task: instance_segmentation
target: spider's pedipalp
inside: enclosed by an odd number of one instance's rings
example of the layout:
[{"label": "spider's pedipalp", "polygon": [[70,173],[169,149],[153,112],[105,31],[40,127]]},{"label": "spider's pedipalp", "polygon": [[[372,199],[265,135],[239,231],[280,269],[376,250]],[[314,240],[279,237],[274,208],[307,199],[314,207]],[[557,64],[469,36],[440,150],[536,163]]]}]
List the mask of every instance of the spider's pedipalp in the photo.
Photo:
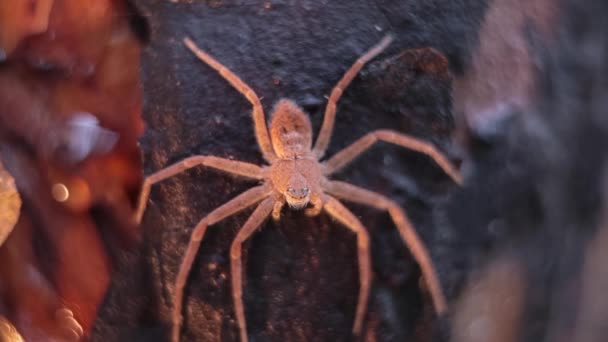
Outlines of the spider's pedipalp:
[{"label": "spider's pedipalp", "polygon": [[216,223],[221,220],[255,204],[271,195],[272,189],[266,185],[262,185],[249,189],[211,212],[197,224],[191,234],[191,238],[182,262],[175,282],[174,297],[174,306],[172,316],[173,322],[171,340],[173,342],[179,342],[179,336],[181,328],[182,318],[183,294],[185,285],[187,281],[193,263],[199,250],[200,244],[205,234],[207,227]]},{"label": "spider's pedipalp", "polygon": [[378,43],[358,58],[356,62],[349,68],[333,89],[328,100],[321,129],[318,136],[313,150],[313,154],[318,159],[322,158],[329,144],[331,137],[335,120],[335,116],[337,108],[337,104],[344,91],[356,76],[365,64],[374,58],[387,48],[393,39],[391,35],[387,35]]},{"label": "spider's pedipalp", "polygon": [[402,239],[421,269],[425,281],[429,289],[435,309],[438,314],[443,314],[447,312],[447,303],[440,284],[434,265],[428,252],[424,244],[412,226],[407,216],[399,205],[384,196],[348,183],[336,181],[329,181],[324,184],[324,189],[329,193],[341,199],[352,202],[367,205],[380,210],[384,210],[388,211],[400,234]]},{"label": "spider's pedipalp", "polygon": [[285,204],[285,201],[283,197],[280,197],[280,198],[276,200],[272,213],[272,216],[273,220],[277,221],[280,220],[281,212]]},{"label": "spider's pedipalp", "polygon": [[240,230],[232,243],[230,255],[231,259],[231,265],[232,287],[235,312],[240,333],[241,342],[248,342],[248,337],[246,327],[246,323],[245,314],[242,296],[243,291],[242,286],[242,243],[246,241],[260,226],[268,217],[274,209],[276,200],[270,197],[261,202]]},{"label": "spider's pedipalp", "polygon": [[387,130],[377,130],[367,134],[331,157],[325,164],[324,173],[329,175],[339,170],[354,160],[378,141],[382,141],[400,146],[415,151],[425,154],[434,160],[442,169],[447,174],[458,184],[462,185],[463,179],[455,166],[436,148],[431,144],[422,140],[395,131]]},{"label": "spider's pedipalp", "polygon": [[305,214],[310,217],[312,217],[316,216],[321,213],[322,210],[324,205],[323,197],[326,197],[321,194],[317,193],[316,193],[311,196],[310,201],[312,205],[312,207],[305,210]]},{"label": "spider's pedipalp", "polygon": [[360,335],[368,303],[371,286],[372,277],[371,268],[371,259],[369,243],[370,239],[366,229],[355,215],[335,198],[325,195],[325,199],[324,210],[330,215],[356,234],[357,238],[358,259],[359,267],[360,286],[353,331],[353,335]]},{"label": "spider's pedipalp", "polygon": [[136,222],[140,223],[144,213],[149,195],[151,186],[159,182],[192,168],[198,166],[206,166],[229,173],[249,178],[261,180],[264,176],[263,169],[256,165],[244,162],[231,160],[212,156],[192,156],[162,169],[146,177],[143,183],[138,202],[135,218]]},{"label": "spider's pedipalp", "polygon": [[188,38],[184,38],[183,42],[198,58],[215,70],[238,91],[249,100],[253,107],[252,113],[254,122],[255,133],[258,144],[265,159],[269,162],[277,159],[271,143],[267,127],[263,108],[259,98],[255,92],[243,81],[235,74],[214,58],[200,49],[193,41]]}]

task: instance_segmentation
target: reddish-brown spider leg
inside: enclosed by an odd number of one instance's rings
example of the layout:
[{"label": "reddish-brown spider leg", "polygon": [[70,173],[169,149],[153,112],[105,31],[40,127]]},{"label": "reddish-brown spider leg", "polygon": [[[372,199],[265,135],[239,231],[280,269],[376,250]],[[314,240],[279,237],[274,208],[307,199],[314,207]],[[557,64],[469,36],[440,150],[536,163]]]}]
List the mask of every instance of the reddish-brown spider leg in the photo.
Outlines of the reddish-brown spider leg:
[{"label": "reddish-brown spider leg", "polygon": [[244,307],[242,297],[243,290],[242,289],[242,245],[260,226],[263,222],[272,213],[276,201],[273,197],[269,197],[261,203],[252,214],[237,234],[231,246],[231,267],[232,287],[235,312],[240,333],[241,342],[247,342],[248,340]]},{"label": "reddish-brown spider leg", "polygon": [[324,207],[325,211],[355,233],[357,237],[358,247],[358,257],[360,285],[358,300],[354,324],[352,330],[354,335],[360,335],[363,322],[367,309],[372,278],[371,267],[371,263],[369,235],[366,229],[358,219],[354,215],[354,214],[335,198],[326,195]]},{"label": "reddish-brown spider leg", "polygon": [[392,41],[392,36],[387,35],[377,44],[357,59],[357,61],[350,67],[332,90],[327,104],[321,129],[313,150],[313,154],[319,159],[322,158],[327,148],[330,141],[335,120],[335,116],[338,102],[343,92],[360,71],[364,65],[383,51]]},{"label": "reddish-brown spider leg", "polygon": [[425,154],[434,160],[457,184],[462,185],[462,177],[458,171],[446,157],[430,143],[415,138],[404,134],[389,130],[378,130],[369,133],[336,154],[324,163],[324,174],[329,175],[337,171],[352,161],[368,149],[379,140],[400,146]]},{"label": "reddish-brown spider leg", "polygon": [[410,250],[412,255],[419,265],[426,283],[429,288],[435,309],[438,314],[444,314],[447,310],[447,303],[432,261],[424,244],[415,231],[405,213],[398,204],[387,198],[381,195],[345,182],[333,181],[329,181],[325,183],[324,188],[328,193],[345,200],[370,206],[382,210],[388,211],[398,230],[405,244]]},{"label": "reddish-brown spider leg", "polygon": [[267,197],[273,192],[266,184],[249,189],[211,212],[197,224],[191,234],[191,238],[182,262],[175,282],[174,297],[174,308],[172,316],[172,323],[173,321],[171,340],[173,342],[179,342],[179,336],[181,328],[182,318],[183,290],[188,278],[193,263],[195,259],[206,230],[208,226],[212,225],[223,219],[251,206]]},{"label": "reddish-brown spider leg", "polygon": [[247,98],[253,107],[253,117],[256,137],[258,144],[265,159],[270,162],[276,159],[276,155],[272,146],[266,124],[264,111],[261,103],[256,93],[243,81],[239,77],[210,55],[199,49],[193,41],[188,38],[184,38],[183,42],[199,59],[215,70],[238,91]]},{"label": "reddish-brown spider leg", "polygon": [[230,160],[212,156],[193,156],[162,169],[151,175],[147,176],[143,183],[141,192],[139,197],[136,215],[136,222],[140,223],[145,210],[150,191],[152,185],[196,166],[206,166],[229,173],[249,178],[261,180],[264,176],[263,168],[256,165],[244,162]]}]

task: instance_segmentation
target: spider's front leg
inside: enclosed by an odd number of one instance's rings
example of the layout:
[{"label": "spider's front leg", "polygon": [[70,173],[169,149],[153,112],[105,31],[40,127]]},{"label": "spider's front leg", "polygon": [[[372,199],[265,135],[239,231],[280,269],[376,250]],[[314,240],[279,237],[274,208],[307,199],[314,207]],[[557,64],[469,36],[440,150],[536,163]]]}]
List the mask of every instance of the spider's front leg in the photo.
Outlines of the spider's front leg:
[{"label": "spider's front leg", "polygon": [[175,281],[173,310],[172,317],[172,323],[171,342],[178,342],[182,323],[182,312],[184,289],[199,248],[208,226],[215,224],[221,220],[255,204],[271,195],[271,189],[266,185],[260,185],[246,191],[224,204],[214,210],[201,220],[199,222],[191,233],[191,237]]},{"label": "spider's front leg", "polygon": [[424,243],[419,237],[403,210],[400,206],[391,200],[381,195],[365,189],[344,182],[334,181],[330,181],[324,184],[324,188],[328,193],[345,200],[370,206],[377,209],[387,211],[395,224],[405,244],[418,264],[429,289],[435,309],[438,314],[443,314],[447,312],[447,303],[435,268],[430,256]]},{"label": "spider's front leg", "polygon": [[325,202],[323,207],[328,214],[340,222],[346,227],[355,233],[357,237],[357,242],[360,285],[358,300],[353,328],[353,334],[357,336],[361,333],[363,322],[367,308],[371,286],[372,274],[369,235],[366,229],[355,215],[341,203],[336,199],[327,195],[323,195]]},{"label": "spider's front leg", "polygon": [[249,163],[221,158],[213,156],[192,156],[158,171],[150,175],[145,178],[139,198],[138,205],[135,217],[136,222],[140,223],[144,213],[149,195],[151,186],[157,183],[194,167],[199,166],[205,166],[209,167],[232,174],[241,176],[247,178],[262,180],[265,173],[262,167]]},{"label": "spider's front leg", "polygon": [[231,257],[231,267],[232,287],[235,311],[240,333],[241,342],[247,342],[248,340],[244,307],[242,296],[243,291],[242,286],[242,245],[260,226],[264,221],[273,211],[275,207],[276,200],[271,196],[260,203],[256,209],[245,223],[235,238],[231,246],[230,259]]}]

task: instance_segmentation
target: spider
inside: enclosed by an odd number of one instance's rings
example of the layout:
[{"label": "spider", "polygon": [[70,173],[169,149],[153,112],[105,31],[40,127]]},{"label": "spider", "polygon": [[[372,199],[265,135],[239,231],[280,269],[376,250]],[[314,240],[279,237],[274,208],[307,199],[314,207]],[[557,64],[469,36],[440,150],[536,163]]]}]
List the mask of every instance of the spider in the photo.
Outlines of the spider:
[{"label": "spider", "polygon": [[258,204],[232,242],[230,252],[232,293],[241,342],[248,341],[242,294],[242,245],[259,227],[270,216],[279,221],[285,203],[292,210],[303,210],[306,215],[315,216],[324,211],[354,233],[357,238],[360,289],[352,331],[355,336],[360,333],[367,306],[372,278],[369,235],[366,229],[356,216],[337,199],[363,204],[388,212],[406,245],[419,265],[430,292],[435,310],[439,315],[447,312],[447,304],[434,267],[427,250],[399,205],[387,197],[342,181],[332,181],[328,177],[348,164],[377,142],[382,141],[408,148],[428,155],[459,185],[463,181],[458,171],[442,153],[429,143],[391,130],[378,130],[367,134],[324,162],[320,162],[329,144],[335,120],[337,103],[343,92],[366,63],[381,53],[392,42],[392,36],[388,35],[361,56],[346,72],[333,89],[328,99],[323,121],[316,143],[312,146],[312,127],[308,116],[292,100],[280,99],[275,106],[270,126],[266,126],[265,114],[259,98],[253,90],[231,71],[212,57],[198,48],[194,42],[186,37],[182,41],[198,58],[216,71],[253,105],[252,114],[256,139],[267,165],[262,166],[217,157],[200,155],[192,156],[158,171],[145,178],[136,213],[136,221],[141,221],[152,185],[196,166],[204,166],[262,182],[212,211],[197,224],[191,234],[191,238],[175,281],[171,338],[173,342],[179,341],[182,319],[182,310],[184,290],[192,265],[208,226],[251,206]]}]

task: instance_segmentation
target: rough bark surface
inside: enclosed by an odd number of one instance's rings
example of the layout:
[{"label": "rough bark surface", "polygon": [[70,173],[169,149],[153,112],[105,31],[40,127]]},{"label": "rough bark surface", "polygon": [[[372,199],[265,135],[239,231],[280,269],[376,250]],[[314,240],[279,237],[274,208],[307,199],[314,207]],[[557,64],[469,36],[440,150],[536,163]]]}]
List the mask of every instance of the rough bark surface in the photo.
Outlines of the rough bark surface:
[{"label": "rough bark surface", "polygon": [[[438,147],[450,154],[450,134],[454,126],[451,111],[451,72],[463,68],[485,5],[480,1],[413,1],[409,2],[357,1],[200,1],[175,3],[157,0],[138,4],[151,24],[153,37],[144,57],[145,119],[148,127],[142,142],[146,175],[193,154],[215,155],[259,164],[263,161],[254,139],[249,103],[215,72],[195,58],[181,42],[185,35],[236,73],[258,93],[269,117],[274,103],[284,97],[297,101],[310,115],[316,133],[320,125],[327,94],[355,59],[388,32],[394,33],[397,41],[358,76],[340,101],[334,135],[329,148],[329,156],[373,129],[390,128],[438,143]],[[245,280],[244,299],[251,341],[350,341],[358,288],[356,245],[354,235],[324,215],[310,220],[299,212],[286,211],[279,223],[267,222],[246,245],[244,256]],[[174,280],[193,226],[210,211],[254,184],[199,167],[154,186],[143,221],[144,247],[116,277],[97,326],[94,340],[166,340],[169,326]],[[372,237],[374,283],[363,335],[365,341],[429,341],[442,336],[418,269],[386,213],[348,204],[368,228]],[[444,238],[441,225],[432,222],[432,208],[448,198],[456,186],[426,157],[380,143],[336,177],[389,196],[405,208],[434,257]],[[251,209],[212,226],[204,239],[185,292],[183,341],[236,341],[238,337],[231,296],[229,261],[229,245]]]},{"label": "rough bark surface", "polygon": [[[449,331],[453,341],[602,341],[605,337],[605,268],[601,267],[606,241],[606,163],[603,148],[608,140],[605,111],[608,34],[601,20],[608,12],[607,2],[568,0],[558,2],[497,0],[488,3],[455,1],[347,2],[289,1],[261,2],[253,1],[147,2],[141,4],[155,34],[145,58],[148,132],[143,143],[147,174],[191,154],[212,154],[259,163],[261,159],[254,142],[248,103],[222,79],[190,54],[179,42],[186,34],[238,74],[259,93],[268,109],[281,97],[289,97],[308,109],[316,129],[320,125],[324,96],[354,59],[389,30],[395,33],[398,41],[357,78],[342,99],[330,155],[373,128],[391,127],[435,142],[448,153],[453,113],[460,124],[459,141],[467,152],[463,169],[467,182],[458,190],[425,158],[381,144],[337,177],[391,196],[406,208],[434,257],[453,309]],[[349,341],[358,287],[354,237],[326,217],[307,219],[298,213],[287,213],[280,223],[269,222],[247,243],[245,302],[251,341]],[[96,328],[95,340],[166,340],[171,307],[172,283],[192,227],[201,217],[250,185],[209,170],[195,169],[155,187],[143,227],[146,242],[138,255],[132,256],[114,282]],[[449,340],[441,322],[435,320],[416,267],[385,214],[349,204],[371,231],[375,281],[362,341],[410,341]],[[247,217],[247,211],[209,229],[188,285],[183,340],[232,341],[238,340],[230,295],[228,253],[230,242]],[[444,54],[457,81],[452,85],[456,114],[451,110],[449,74],[422,61],[435,60],[434,66],[445,64]],[[407,50],[432,46],[440,55],[424,50]]]}]

